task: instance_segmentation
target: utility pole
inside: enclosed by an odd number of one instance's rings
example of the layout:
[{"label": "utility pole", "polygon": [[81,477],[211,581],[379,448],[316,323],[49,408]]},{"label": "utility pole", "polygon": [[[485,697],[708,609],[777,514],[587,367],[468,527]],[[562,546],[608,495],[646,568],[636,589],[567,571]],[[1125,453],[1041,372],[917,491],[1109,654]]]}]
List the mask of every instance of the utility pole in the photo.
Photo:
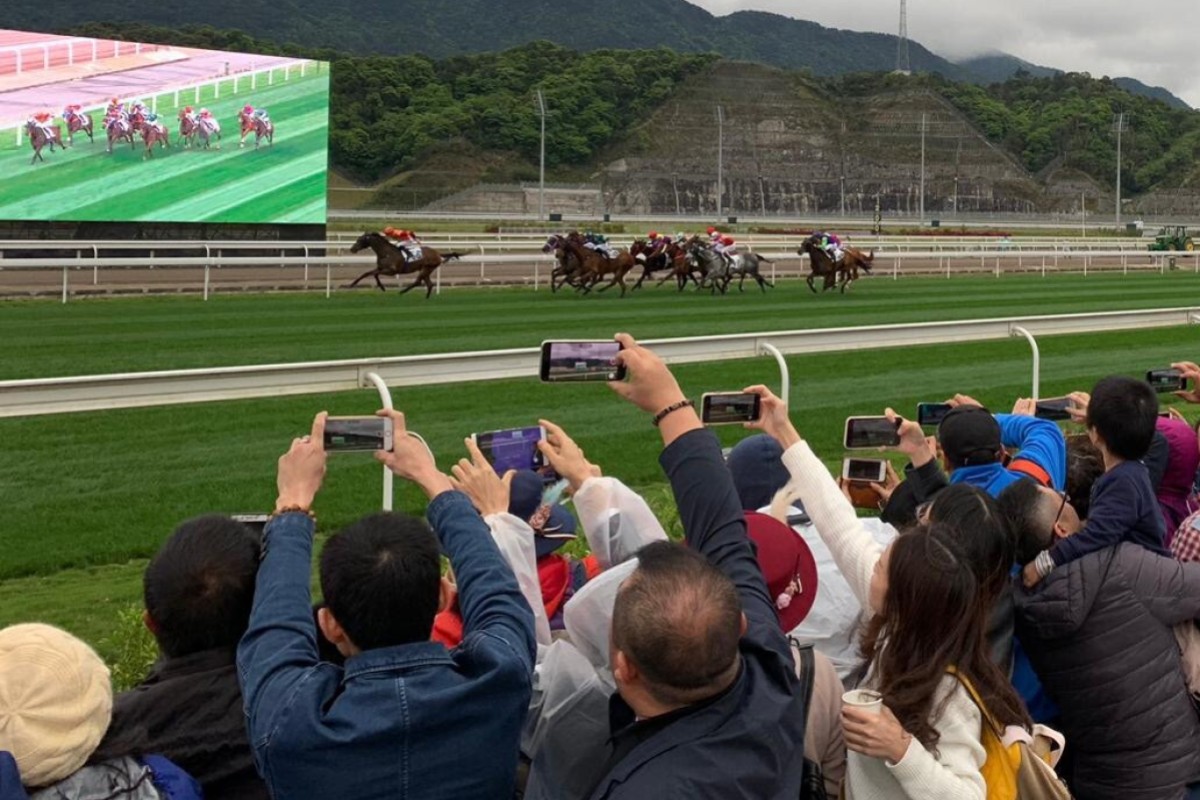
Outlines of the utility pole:
[{"label": "utility pole", "polygon": [[718,125],[718,151],[717,168],[718,172],[717,179],[717,215],[719,219],[723,213],[723,108],[719,104],[716,109]]},{"label": "utility pole", "polygon": [[545,135],[546,113],[542,91],[539,88],[536,92],[541,131],[540,142],[539,194],[538,207],[538,221],[544,221],[545,163]]},{"label": "utility pole", "polygon": [[926,151],[926,113],[922,113],[921,120],[921,162],[920,185],[919,210],[919,224],[923,225],[925,217],[925,182],[926,178],[925,173]]},{"label": "utility pole", "polygon": [[1081,192],[1081,237],[1086,239],[1086,191]]},{"label": "utility pole", "polygon": [[1117,231],[1119,234],[1121,225],[1122,183],[1121,169],[1122,159],[1122,135],[1125,125],[1125,116],[1124,112],[1120,112],[1116,121],[1117,143],[1116,195],[1116,200],[1115,219]]}]

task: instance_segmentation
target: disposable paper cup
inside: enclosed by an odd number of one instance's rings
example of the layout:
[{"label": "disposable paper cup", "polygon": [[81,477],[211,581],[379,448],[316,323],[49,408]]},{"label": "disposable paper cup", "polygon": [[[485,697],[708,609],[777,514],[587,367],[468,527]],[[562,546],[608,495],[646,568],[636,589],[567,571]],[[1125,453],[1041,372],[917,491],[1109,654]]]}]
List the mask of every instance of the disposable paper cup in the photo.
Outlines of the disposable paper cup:
[{"label": "disposable paper cup", "polygon": [[842,697],[844,704],[873,714],[879,714],[882,706],[882,698],[880,693],[876,691],[863,689],[856,689],[844,693]]}]

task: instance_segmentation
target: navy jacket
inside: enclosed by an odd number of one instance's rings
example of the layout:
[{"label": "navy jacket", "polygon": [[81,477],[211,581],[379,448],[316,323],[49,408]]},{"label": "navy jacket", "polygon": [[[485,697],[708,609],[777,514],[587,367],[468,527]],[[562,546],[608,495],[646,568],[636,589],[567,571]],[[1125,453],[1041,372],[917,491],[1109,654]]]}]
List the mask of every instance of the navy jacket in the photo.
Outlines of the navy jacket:
[{"label": "navy jacket", "polygon": [[1086,555],[1126,541],[1140,545],[1162,556],[1171,556],[1164,544],[1165,532],[1164,519],[1146,465],[1137,461],[1124,461],[1097,479],[1093,486],[1086,525],[1077,533],[1058,541],[1049,551],[1057,567]]},{"label": "navy jacket", "polygon": [[[615,764],[591,795],[593,799],[618,798],[668,800],[672,798],[799,798],[807,711],[805,699],[798,694],[794,662],[747,534],[743,511],[716,437],[706,429],[686,433],[663,451],[660,461],[673,487],[688,545],[729,576],[737,587],[748,622],[747,634],[740,643],[742,666],[736,682],[722,695],[678,716],[637,745]],[[633,713],[618,695],[613,700],[614,712]]]},{"label": "navy jacket", "polygon": [[463,644],[448,652],[440,643],[423,642],[366,651],[347,660],[344,668],[319,662],[310,593],[313,522],[307,515],[292,513],[276,518],[267,527],[250,624],[237,652],[250,740],[257,766],[275,800],[298,798],[390,798],[438,797],[489,800],[513,795],[521,727],[530,698],[535,646],[533,616],[485,523],[462,493],[445,491],[429,504],[427,516],[455,570],[464,625]]}]

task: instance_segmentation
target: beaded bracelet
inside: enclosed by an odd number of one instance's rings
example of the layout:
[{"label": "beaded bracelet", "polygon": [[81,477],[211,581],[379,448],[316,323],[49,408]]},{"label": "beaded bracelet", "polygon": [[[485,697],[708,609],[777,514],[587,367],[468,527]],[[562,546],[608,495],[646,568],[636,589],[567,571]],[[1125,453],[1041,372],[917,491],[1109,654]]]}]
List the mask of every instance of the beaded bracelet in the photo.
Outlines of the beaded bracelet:
[{"label": "beaded bracelet", "polygon": [[663,419],[670,414],[681,409],[688,407],[694,407],[693,401],[686,399],[675,403],[658,412],[653,419],[653,426],[658,427]]},{"label": "beaded bracelet", "polygon": [[273,519],[289,513],[301,513],[315,521],[317,516],[310,510],[297,505],[289,506],[276,510],[271,516]]}]

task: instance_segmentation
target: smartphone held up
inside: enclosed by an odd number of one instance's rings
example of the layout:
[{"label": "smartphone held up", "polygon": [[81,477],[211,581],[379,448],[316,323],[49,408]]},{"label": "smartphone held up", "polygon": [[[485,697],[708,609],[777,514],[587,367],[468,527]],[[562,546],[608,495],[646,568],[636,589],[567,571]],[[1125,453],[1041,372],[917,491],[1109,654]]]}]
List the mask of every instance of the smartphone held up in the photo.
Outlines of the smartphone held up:
[{"label": "smartphone held up", "polygon": [[619,342],[608,340],[604,341],[546,341],[542,342],[539,372],[540,381],[552,383],[562,382],[619,381],[626,379],[626,369],[616,363],[616,356],[623,347]]},{"label": "smartphone held up", "polygon": [[1146,382],[1158,393],[1168,393],[1178,391],[1183,391],[1186,387],[1186,380],[1180,370],[1172,368],[1150,370],[1146,374]]},{"label": "smartphone held up", "polygon": [[394,437],[392,418],[376,416],[330,417],[326,419],[323,444],[326,452],[349,452],[392,451],[394,447]]},{"label": "smartphone held up", "polygon": [[846,419],[843,442],[845,449],[874,449],[896,447],[900,444],[899,427],[902,421],[898,418],[894,421],[882,416],[875,417],[850,417]]},{"label": "smartphone held up", "polygon": [[472,434],[471,438],[498,475],[502,476],[510,470],[531,471],[538,473],[545,482],[554,482],[559,477],[547,463],[537,444],[546,438],[546,430],[538,426],[490,431]]},{"label": "smartphone held up", "polygon": [[758,394],[742,392],[711,392],[703,394],[701,404],[701,422],[706,425],[718,425],[741,424],[757,421],[761,414],[761,398]]}]

